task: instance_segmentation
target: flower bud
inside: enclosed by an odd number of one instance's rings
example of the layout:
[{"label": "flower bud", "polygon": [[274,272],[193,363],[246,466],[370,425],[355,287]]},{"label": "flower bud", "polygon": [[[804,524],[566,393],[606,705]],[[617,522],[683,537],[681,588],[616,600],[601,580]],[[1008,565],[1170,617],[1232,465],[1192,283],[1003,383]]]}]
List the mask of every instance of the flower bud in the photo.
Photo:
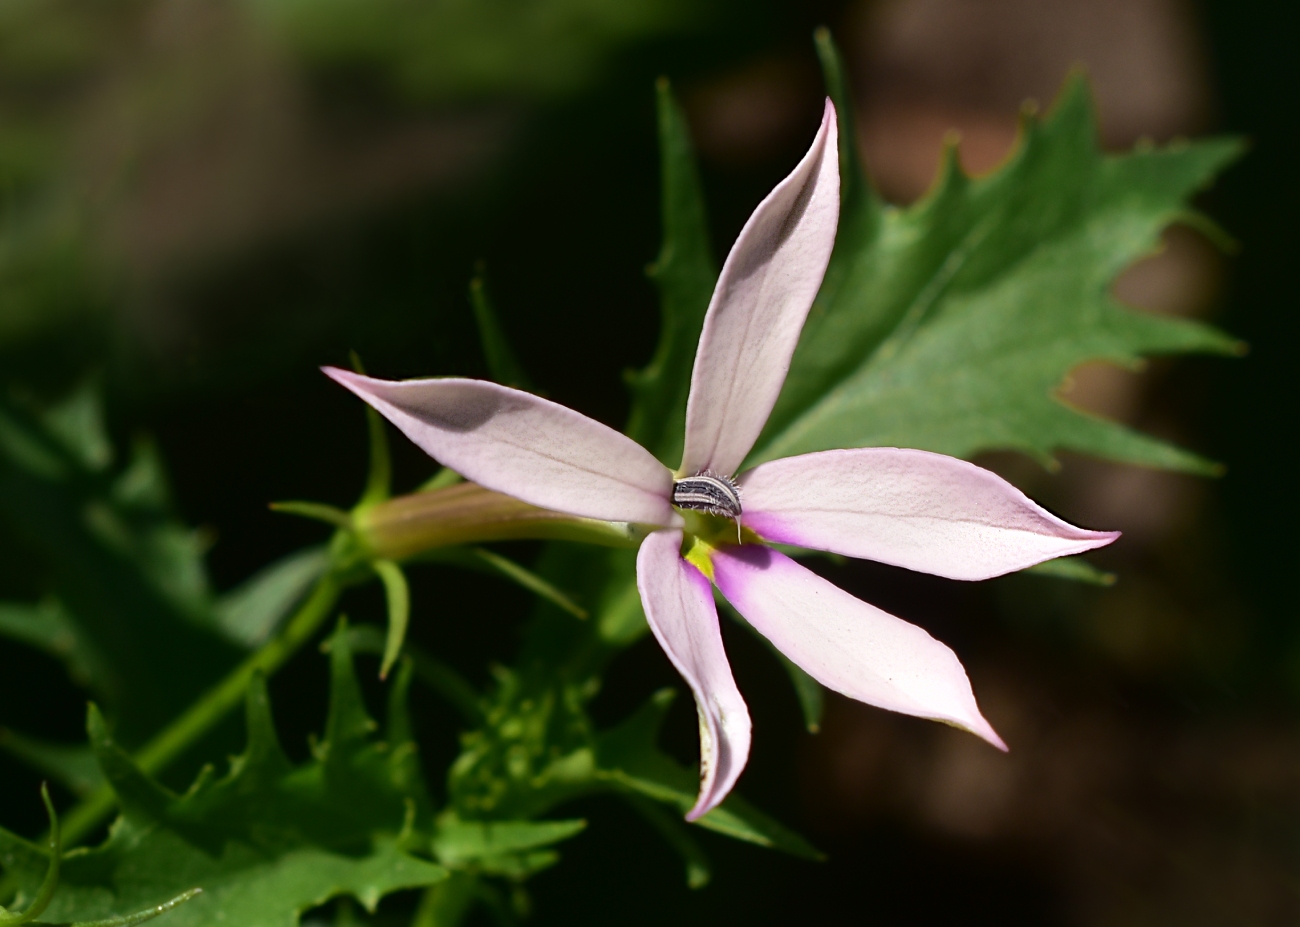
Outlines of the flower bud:
[{"label": "flower bud", "polygon": [[449,487],[392,498],[354,513],[353,520],[356,536],[372,557],[397,561],[408,559],[434,548],[504,540],[533,539],[569,540],[606,546],[635,547],[645,534],[637,525],[581,518],[535,506],[465,481]]}]

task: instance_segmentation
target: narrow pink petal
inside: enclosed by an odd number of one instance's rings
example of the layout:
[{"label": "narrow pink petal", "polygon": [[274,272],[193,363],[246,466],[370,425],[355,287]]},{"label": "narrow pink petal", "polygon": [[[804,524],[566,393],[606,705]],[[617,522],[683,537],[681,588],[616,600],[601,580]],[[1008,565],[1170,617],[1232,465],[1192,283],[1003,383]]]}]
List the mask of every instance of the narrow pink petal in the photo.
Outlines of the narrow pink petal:
[{"label": "narrow pink petal", "polygon": [[878,447],[814,453],[765,463],[740,476],[744,525],[765,539],[872,560],[955,579],[980,580],[1018,570],[1049,559],[1075,554],[1111,543],[1120,533],[1092,531],[1074,526],[1049,513],[997,475],[960,459],[918,450]]},{"label": "narrow pink petal", "polygon": [[751,738],[751,723],[746,705],[734,681],[724,649],[710,582],[697,568],[680,557],[681,530],[665,530],[651,533],[641,545],[637,563],[637,583],[649,626],[672,663],[687,682],[695,696],[700,723],[701,779],[699,797],[686,819],[694,821],[720,803],[731,790],[747,762]]},{"label": "narrow pink petal", "polygon": [[682,472],[690,475],[707,469],[722,474],[734,474],[761,431],[781,389],[806,316],[819,289],[834,243],[839,211],[839,175],[836,112],[828,99],[821,127],[805,159],[759,205],[742,230],[724,264],[708,310],[696,356],[689,395]]},{"label": "narrow pink petal", "polygon": [[528,393],[483,381],[453,378],[387,382],[328,366],[324,372],[367,402],[440,463],[480,485],[539,506],[589,518],[661,525],[680,524],[680,518],[671,507],[672,474],[649,453],[626,436],[573,410]]},{"label": "narrow pink petal", "polygon": [[1006,747],[979,711],[968,679],[956,655],[922,629],[861,601],[774,550],[758,545],[725,548],[713,554],[714,578],[720,590],[752,626],[769,639],[787,657],[827,687],[863,702],[900,713],[938,720],[969,730],[1001,749]]}]

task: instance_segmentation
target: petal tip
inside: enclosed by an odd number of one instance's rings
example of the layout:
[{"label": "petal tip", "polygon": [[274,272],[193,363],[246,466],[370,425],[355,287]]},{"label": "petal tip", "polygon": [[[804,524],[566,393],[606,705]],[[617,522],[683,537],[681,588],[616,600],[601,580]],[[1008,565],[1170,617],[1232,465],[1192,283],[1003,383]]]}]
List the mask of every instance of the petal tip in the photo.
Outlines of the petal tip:
[{"label": "petal tip", "polygon": [[1004,753],[1009,753],[1009,748],[986,719],[981,714],[977,714],[974,719],[961,725],[965,729],[974,734]]},{"label": "petal tip", "polygon": [[346,369],[328,365],[322,365],[319,369],[327,376],[344,386],[351,389],[356,382],[368,379],[362,375]]}]

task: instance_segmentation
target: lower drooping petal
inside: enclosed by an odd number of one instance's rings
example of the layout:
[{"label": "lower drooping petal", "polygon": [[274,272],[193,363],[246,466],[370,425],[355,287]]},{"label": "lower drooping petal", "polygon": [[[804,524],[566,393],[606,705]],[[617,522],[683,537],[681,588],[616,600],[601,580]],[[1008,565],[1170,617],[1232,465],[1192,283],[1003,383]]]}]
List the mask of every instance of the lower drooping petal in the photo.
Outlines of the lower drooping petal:
[{"label": "lower drooping petal", "polygon": [[960,580],[982,580],[1111,543],[1120,533],[1091,531],[1073,526],[1049,513],[996,474],[959,459],[920,450],[879,447],[813,453],[764,463],[740,477],[745,526],[770,541],[833,552]]},{"label": "lower drooping petal", "polygon": [[713,554],[714,579],[721,591],[751,625],[771,641],[785,655],[826,687],[868,704],[906,714],[942,721],[971,731],[1004,751],[1005,745],[979,711],[967,675],[953,651],[920,628],[861,601],[778,552],[758,545],[722,548]]},{"label": "lower drooping petal", "polygon": [[670,526],[682,523],[670,504],[673,480],[670,471],[633,440],[573,410],[528,393],[480,380],[449,378],[388,382],[328,366],[323,372],[368,402],[434,459],[479,485],[545,508],[589,518]]},{"label": "lower drooping petal", "polygon": [[700,720],[700,792],[694,808],[687,814],[687,820],[696,820],[721,802],[731,790],[747,762],[751,738],[751,723],[747,707],[735,684],[724,649],[710,583],[698,569],[680,556],[682,533],[679,529],[653,532],[642,542],[637,561],[637,583],[649,626],[671,662],[687,682],[695,697]]}]

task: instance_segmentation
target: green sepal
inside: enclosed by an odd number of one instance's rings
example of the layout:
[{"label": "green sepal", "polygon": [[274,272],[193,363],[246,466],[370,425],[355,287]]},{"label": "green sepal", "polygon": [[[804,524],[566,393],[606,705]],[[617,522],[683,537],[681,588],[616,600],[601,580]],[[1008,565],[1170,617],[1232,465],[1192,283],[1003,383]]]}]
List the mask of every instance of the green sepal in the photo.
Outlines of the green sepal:
[{"label": "green sepal", "polygon": [[469,296],[489,373],[492,379],[503,385],[531,392],[538,392],[514,352],[488,295],[484,270],[481,264],[469,285]]},{"label": "green sepal", "polygon": [[420,557],[423,561],[452,564],[473,570],[503,577],[579,619],[587,619],[588,613],[574,599],[533,571],[487,548],[475,547],[452,546],[432,550]]},{"label": "green sepal", "polygon": [[1022,572],[1031,575],[1044,576],[1074,581],[1104,587],[1114,585],[1117,580],[1116,574],[1101,570],[1079,556],[1069,556],[1046,561],[1028,568]]},{"label": "green sepal", "polygon": [[388,618],[386,643],[380,670],[380,678],[385,678],[400,654],[407,631],[410,613],[410,596],[408,583],[400,567],[394,562],[386,560],[374,560],[372,566],[384,586]]}]

